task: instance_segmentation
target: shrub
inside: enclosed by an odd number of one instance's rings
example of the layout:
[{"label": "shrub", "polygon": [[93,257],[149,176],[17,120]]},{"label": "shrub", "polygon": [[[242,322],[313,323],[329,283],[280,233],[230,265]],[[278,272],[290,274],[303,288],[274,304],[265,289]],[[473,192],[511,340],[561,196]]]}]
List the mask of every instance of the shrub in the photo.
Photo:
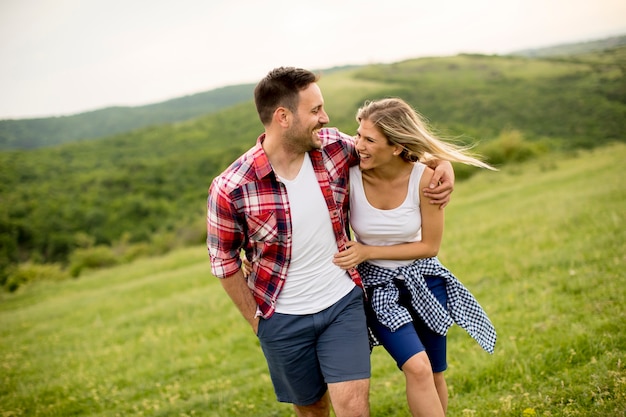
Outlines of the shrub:
[{"label": "shrub", "polygon": [[36,264],[29,262],[21,264],[14,265],[8,269],[7,279],[4,284],[4,288],[8,291],[12,292],[16,291],[19,287],[35,282],[46,280],[51,281],[56,281],[66,279],[69,277],[59,264]]},{"label": "shrub", "polygon": [[78,277],[85,268],[99,268],[111,266],[118,264],[120,260],[118,255],[110,247],[102,245],[98,245],[93,247],[76,249],[70,256],[70,263],[69,272],[72,277]]},{"label": "shrub", "polygon": [[507,163],[516,163],[525,161],[545,153],[547,150],[545,146],[538,142],[532,142],[525,140],[523,133],[517,130],[502,131],[499,136],[494,140],[484,144],[479,149],[479,153],[485,156],[486,161],[493,165],[498,166]]},{"label": "shrub", "polygon": [[[454,163],[453,166],[454,168],[455,180],[458,181],[466,180],[479,171],[481,168],[459,163]],[[490,161],[485,161],[488,162]]]}]

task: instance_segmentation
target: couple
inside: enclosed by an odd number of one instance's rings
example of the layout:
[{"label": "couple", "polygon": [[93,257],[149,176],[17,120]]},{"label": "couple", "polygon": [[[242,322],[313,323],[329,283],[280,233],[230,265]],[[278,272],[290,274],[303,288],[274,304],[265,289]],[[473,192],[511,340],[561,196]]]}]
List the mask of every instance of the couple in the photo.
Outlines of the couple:
[{"label": "couple", "polygon": [[[255,87],[255,104],[265,131],[254,146],[213,181],[208,193],[207,239],[212,271],[259,338],[278,401],[292,403],[297,416],[329,416],[331,403],[337,416],[369,416],[370,344],[383,344],[407,377],[407,398],[412,415],[444,416],[448,396],[442,372],[445,368],[445,334],[453,321],[460,323],[488,350],[492,350],[496,339],[493,327],[471,295],[436,259],[443,232],[443,208],[449,201],[454,174],[449,160],[490,167],[428,133],[418,115],[405,103],[395,98],[369,103],[358,112],[359,129],[356,138],[322,127],[329,122],[317,76],[308,70],[282,67],[273,70]],[[246,279],[240,256],[243,249],[252,269]],[[350,224],[357,235],[356,243],[348,238]],[[434,170],[421,163],[430,155]],[[351,225],[347,220],[350,205]]]}]

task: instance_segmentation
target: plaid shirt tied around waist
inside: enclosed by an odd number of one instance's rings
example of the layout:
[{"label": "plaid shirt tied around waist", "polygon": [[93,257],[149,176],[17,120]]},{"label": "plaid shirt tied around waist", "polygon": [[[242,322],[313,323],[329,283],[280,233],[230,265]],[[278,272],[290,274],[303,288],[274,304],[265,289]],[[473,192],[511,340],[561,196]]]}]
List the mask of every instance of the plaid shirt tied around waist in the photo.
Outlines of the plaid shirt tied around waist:
[{"label": "plaid shirt tied around waist", "polygon": [[[496,330],[483,309],[474,297],[453,274],[442,265],[436,257],[419,259],[409,265],[393,269],[378,267],[367,262],[360,264],[357,268],[363,280],[365,287],[373,290],[370,301],[379,321],[394,332],[403,325],[413,321],[408,310],[399,304],[399,291],[394,282],[395,278],[402,275],[411,294],[411,304],[414,310],[430,329],[439,334],[445,336],[449,328],[455,323],[465,330],[486,352],[493,353],[496,341]],[[429,289],[423,275],[439,276],[444,279],[447,293],[447,308],[441,305]],[[378,342],[374,337],[373,344],[377,346]]]}]

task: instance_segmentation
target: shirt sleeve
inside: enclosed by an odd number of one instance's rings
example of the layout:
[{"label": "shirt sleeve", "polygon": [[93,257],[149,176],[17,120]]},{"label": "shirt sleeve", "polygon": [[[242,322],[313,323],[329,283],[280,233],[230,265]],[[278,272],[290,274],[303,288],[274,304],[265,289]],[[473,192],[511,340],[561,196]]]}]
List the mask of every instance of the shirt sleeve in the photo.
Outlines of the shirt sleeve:
[{"label": "shirt sleeve", "polygon": [[242,228],[237,219],[237,215],[230,197],[224,190],[218,177],[213,181],[209,190],[209,194],[207,204],[207,246],[210,258],[212,273],[219,278],[224,278],[233,274],[239,270],[241,266],[240,252],[243,240],[243,235]]},{"label": "shirt sleeve", "polygon": [[356,140],[354,136],[351,136],[338,130],[335,128],[330,128],[326,129],[322,129],[319,134],[332,141],[338,141],[342,143],[345,154],[347,161],[348,166],[358,165],[359,161],[358,153],[356,151]]}]

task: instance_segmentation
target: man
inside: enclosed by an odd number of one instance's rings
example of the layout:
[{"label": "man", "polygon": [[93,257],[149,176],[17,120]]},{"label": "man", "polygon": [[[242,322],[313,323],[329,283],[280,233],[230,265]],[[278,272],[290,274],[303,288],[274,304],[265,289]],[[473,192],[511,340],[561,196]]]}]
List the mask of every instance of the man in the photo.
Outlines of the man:
[{"label": "man", "polygon": [[[259,338],[278,400],[293,404],[297,416],[329,416],[331,402],[336,416],[369,416],[368,394],[370,373],[369,346],[360,277],[354,268],[347,273],[332,263],[334,253],[344,249],[347,240],[348,167],[358,162],[353,139],[333,129],[322,129],[329,121],[315,73],[302,69],[281,67],[271,71],[255,88],[255,104],[265,131],[257,140],[256,145],[238,159],[213,181],[209,190],[207,224],[209,249],[212,271]],[[450,164],[441,164],[432,180],[436,184],[443,179],[443,184],[430,190],[438,203],[447,203],[452,187],[453,172]],[[253,266],[246,282],[241,266],[240,252],[242,248]]]}]

